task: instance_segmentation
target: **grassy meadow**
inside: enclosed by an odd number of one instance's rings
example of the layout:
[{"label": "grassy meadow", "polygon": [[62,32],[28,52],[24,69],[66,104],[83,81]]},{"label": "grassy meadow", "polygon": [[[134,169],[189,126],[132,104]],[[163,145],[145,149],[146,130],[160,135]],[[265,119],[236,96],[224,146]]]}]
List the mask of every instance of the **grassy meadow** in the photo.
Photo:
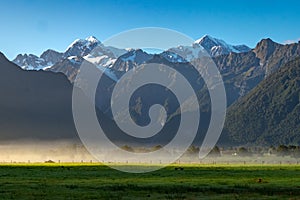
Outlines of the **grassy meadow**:
[{"label": "grassy meadow", "polygon": [[[46,164],[0,164],[0,199],[168,199],[279,199],[300,199],[300,165],[230,165],[186,164],[182,165],[176,164],[167,167],[157,171],[141,174],[133,174],[121,172],[100,164],[87,164],[83,163],[77,164],[60,163]],[[138,167],[148,167],[146,164]],[[137,167],[127,165],[126,167]]]}]

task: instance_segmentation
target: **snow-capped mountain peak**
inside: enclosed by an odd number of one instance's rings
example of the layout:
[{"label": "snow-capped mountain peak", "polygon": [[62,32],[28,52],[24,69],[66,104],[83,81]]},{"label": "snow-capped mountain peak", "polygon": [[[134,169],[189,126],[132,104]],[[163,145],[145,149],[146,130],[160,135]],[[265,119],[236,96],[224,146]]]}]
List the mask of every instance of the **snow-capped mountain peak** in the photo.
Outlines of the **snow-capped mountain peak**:
[{"label": "snow-capped mountain peak", "polygon": [[245,45],[236,45],[236,46],[228,44],[224,41],[223,40],[214,38],[208,35],[204,35],[204,36],[197,40],[190,46],[180,46],[172,48],[171,48],[165,52],[162,53],[163,58],[164,57],[171,62],[189,62],[195,59],[201,58],[203,56],[207,56],[207,53],[211,56],[215,57],[220,55],[229,54],[233,52],[237,53],[246,52],[250,51],[251,49]]},{"label": "snow-capped mountain peak", "polygon": [[100,41],[94,36],[90,36],[85,39],[85,40],[90,42],[93,43],[100,43]]},{"label": "snow-capped mountain peak", "polygon": [[214,38],[209,35],[206,34],[194,42],[194,44],[198,44],[204,42],[205,40],[209,40],[215,42],[213,43],[217,43],[215,38]]},{"label": "snow-capped mountain peak", "polygon": [[90,36],[85,39],[77,39],[72,43],[68,46],[64,54],[64,57],[75,56],[85,56],[91,52],[95,47],[99,45],[99,46],[102,45],[100,41],[96,38],[94,36]]},{"label": "snow-capped mountain peak", "polygon": [[66,51],[69,51],[67,50],[77,45],[82,45],[89,46],[93,44],[101,44],[101,43],[97,38],[93,36],[90,36],[85,39],[76,39],[67,47]]},{"label": "snow-capped mountain peak", "polygon": [[48,69],[55,64],[63,60],[64,59],[75,57],[83,57],[89,54],[95,47],[99,47],[101,48],[103,46],[99,40],[95,37],[94,36],[90,36],[85,39],[77,39],[69,45],[65,52],[63,53],[57,52],[53,50],[49,49],[42,53],[40,57],[30,54],[19,54],[13,61],[14,63],[18,65],[22,68],[26,70],[35,70]]},{"label": "snow-capped mountain peak", "polygon": [[228,44],[224,41],[220,39],[214,38],[208,35],[204,35],[204,36],[194,42],[193,46],[200,45],[209,53],[212,55],[210,56],[217,56],[225,54],[228,54],[232,52],[238,53],[250,51],[251,50],[248,46],[244,45],[234,45]]}]

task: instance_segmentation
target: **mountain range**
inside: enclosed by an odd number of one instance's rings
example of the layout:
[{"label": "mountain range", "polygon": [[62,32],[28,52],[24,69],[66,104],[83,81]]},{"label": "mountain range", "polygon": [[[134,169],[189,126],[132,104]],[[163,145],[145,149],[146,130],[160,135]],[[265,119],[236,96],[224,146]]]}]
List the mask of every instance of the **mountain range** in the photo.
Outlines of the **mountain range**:
[{"label": "mountain range", "polygon": [[[209,52],[223,76],[227,91],[231,95],[228,95],[228,105],[230,105],[239,98],[247,93],[268,75],[277,70],[280,66],[293,59],[299,55],[299,44],[282,45],[274,42],[270,39],[264,39],[258,43],[256,47],[252,49],[244,45],[230,45],[222,40],[206,35],[189,46],[180,46],[172,48],[160,54],[161,62],[165,59],[171,63],[185,63],[197,58],[202,48]],[[41,70],[64,73],[72,83],[75,79],[77,72],[82,62],[86,60],[94,64],[114,81],[117,81],[125,72],[134,67],[147,62],[154,57],[141,49],[133,49],[127,50],[110,47],[106,47],[98,40],[95,37],[91,36],[85,39],[76,39],[63,53],[59,53],[52,50],[47,50],[39,57],[33,55],[21,54],[16,57],[13,62],[22,68],[30,70]],[[220,50],[216,54],[216,49]]]},{"label": "mountain range", "polygon": [[[135,50],[132,49],[128,50],[111,47],[106,47],[96,38],[94,36],[90,36],[85,39],[77,39],[72,43],[68,46],[65,52],[59,52],[49,49],[42,53],[40,57],[30,54],[20,54],[12,61],[23,69],[30,70],[50,70],[57,71],[52,68],[55,64],[63,63],[67,59],[73,62],[79,60],[83,58],[96,65],[102,67],[110,68],[115,62],[117,58],[124,54]],[[230,45],[222,40],[211,37],[211,36],[206,35],[201,38],[197,40],[190,46],[180,46],[169,49],[176,51],[182,51],[185,56],[183,59],[190,61],[193,57],[197,57],[197,51],[203,48],[212,56],[215,56],[227,54],[231,52],[237,52],[237,53],[250,51],[250,48],[245,45]],[[175,59],[171,54],[162,53],[169,61],[178,62],[182,61],[181,58]],[[143,58],[137,57],[140,61],[143,61],[148,58]],[[123,55],[123,60],[125,57]]]},{"label": "mountain range", "polygon": [[[201,141],[210,121],[210,105],[209,94],[202,79],[192,69],[188,62],[198,59],[200,52],[204,49],[211,55],[223,78],[227,95],[228,113],[224,130],[219,141],[223,145],[260,144],[264,145],[300,143],[297,122],[299,115],[297,111],[297,98],[299,94],[297,78],[297,60],[300,55],[300,43],[284,45],[276,43],[270,39],[263,39],[252,49],[244,45],[230,45],[223,41],[206,35],[189,46],[182,46],[174,47],[159,54],[150,54],[140,49],[120,49],[105,46],[94,37],[76,40],[63,52],[57,52],[53,50],[46,50],[40,57],[30,54],[19,55],[12,61],[22,68],[19,73],[38,74],[48,74],[52,77],[65,75],[72,84],[75,79],[79,68],[83,62],[89,62],[105,74],[99,83],[96,95],[96,102],[100,117],[109,130],[114,124],[110,108],[110,98],[113,88],[118,81],[128,70],[140,65],[151,63],[165,64],[177,70],[189,79],[192,86],[196,92],[201,109],[201,120],[197,141]],[[146,114],[150,104],[157,103],[165,106],[169,119],[164,133],[176,132],[179,116],[177,110],[179,105],[171,93],[155,86],[148,86],[141,90],[137,91],[134,95],[130,104],[130,110],[137,123],[143,125],[149,123],[149,119]],[[116,135],[120,130],[114,129],[114,137],[117,141],[122,139]],[[11,63],[5,61],[3,65],[8,65],[13,68]],[[289,123],[289,128],[284,127],[284,123]],[[71,83],[57,83],[65,86]],[[278,82],[283,77],[291,77]],[[280,87],[283,81],[287,86]],[[45,86],[44,91],[52,90]],[[70,122],[69,125],[73,131],[74,129]],[[32,85],[32,91],[37,90]],[[265,111],[259,113],[260,108]],[[290,95],[281,96],[286,93]],[[290,108],[290,101],[293,108]],[[290,70],[295,68],[296,71]],[[27,94],[19,93],[26,96]],[[166,140],[170,139],[169,135]]]}]

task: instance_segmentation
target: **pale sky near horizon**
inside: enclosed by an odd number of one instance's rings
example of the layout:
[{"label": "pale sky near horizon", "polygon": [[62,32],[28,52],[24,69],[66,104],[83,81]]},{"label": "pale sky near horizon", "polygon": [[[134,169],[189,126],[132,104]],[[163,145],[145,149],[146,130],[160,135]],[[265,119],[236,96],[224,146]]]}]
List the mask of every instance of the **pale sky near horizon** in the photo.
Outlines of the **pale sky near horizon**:
[{"label": "pale sky near horizon", "polygon": [[93,35],[102,41],[120,32],[135,28],[148,27],[160,27],[172,29],[183,33],[196,40],[206,34],[222,39],[228,43],[235,44],[245,44],[253,48],[262,38],[269,38],[280,43],[299,41],[300,37],[300,14],[299,10],[300,2],[288,0],[282,1],[275,0],[271,1],[260,1],[256,0],[248,1],[233,0],[229,1],[223,1],[219,0],[211,1],[192,0],[188,1],[154,0],[109,0],[100,1],[96,0],[75,0],[71,1],[63,0],[2,0],[0,5],[0,18],[1,26],[0,49],[10,60],[20,53],[32,53],[38,55],[48,48],[60,51],[64,51],[71,42],[78,38],[84,38]]}]

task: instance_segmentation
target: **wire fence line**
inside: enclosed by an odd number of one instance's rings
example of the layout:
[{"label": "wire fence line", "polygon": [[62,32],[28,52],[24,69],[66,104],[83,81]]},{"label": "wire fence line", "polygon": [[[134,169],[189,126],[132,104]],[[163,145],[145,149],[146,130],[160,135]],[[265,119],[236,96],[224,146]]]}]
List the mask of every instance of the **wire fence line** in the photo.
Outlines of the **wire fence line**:
[{"label": "wire fence line", "polygon": [[[171,164],[181,165],[179,164],[186,165],[240,165],[300,165],[300,160],[249,160],[241,160],[243,159],[237,160],[218,160],[211,159],[209,160],[190,161],[184,160],[178,160]],[[155,165],[160,164],[158,165],[163,165],[164,163],[158,161],[155,162],[150,160],[149,162],[143,162],[139,161],[135,162],[125,161],[126,162],[114,161],[108,161],[108,162],[93,160],[44,160],[46,161],[40,160],[41,161],[33,160],[35,161],[29,160],[25,161],[5,160],[0,160],[0,164],[44,164],[42,163],[49,164],[53,163],[60,164],[105,164],[121,164],[128,165],[132,164],[139,165],[137,164],[146,165]]]}]

